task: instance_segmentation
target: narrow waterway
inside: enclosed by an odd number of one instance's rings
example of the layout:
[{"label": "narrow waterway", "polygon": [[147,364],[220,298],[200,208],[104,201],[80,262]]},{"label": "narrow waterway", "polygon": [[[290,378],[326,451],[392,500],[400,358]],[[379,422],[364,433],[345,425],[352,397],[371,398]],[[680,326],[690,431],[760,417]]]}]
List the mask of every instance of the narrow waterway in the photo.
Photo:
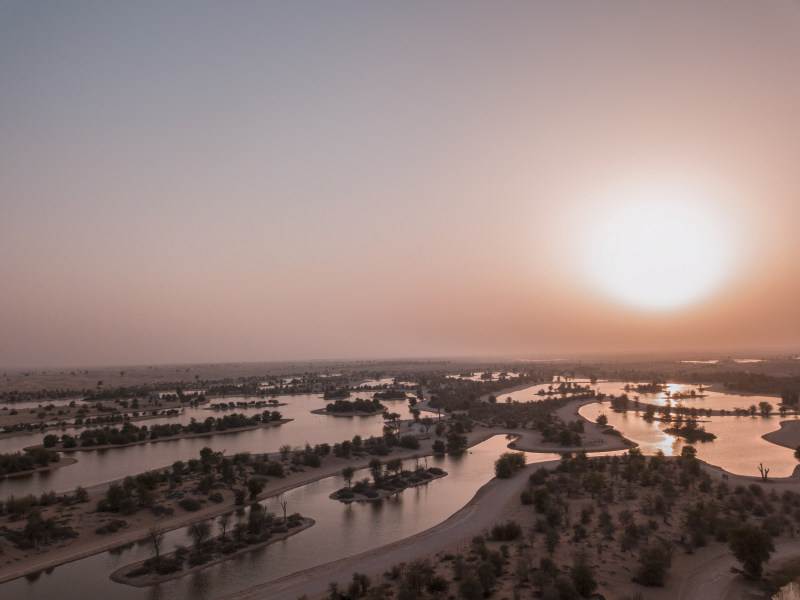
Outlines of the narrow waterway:
[{"label": "narrow waterway", "polygon": [[[149,588],[141,589],[114,583],[108,577],[115,569],[153,555],[149,543],[138,544],[121,551],[103,553],[55,568],[49,573],[41,573],[34,582],[23,577],[0,586],[0,598],[20,600],[84,600],[88,597],[121,600],[164,600],[181,598],[210,599],[337,559],[367,551],[421,532],[445,520],[466,504],[483,484],[492,479],[494,461],[506,448],[509,440],[500,434],[472,448],[459,457],[428,458],[428,466],[440,466],[448,472],[448,476],[379,502],[343,504],[328,498],[329,493],[345,485],[341,477],[335,476],[305,485],[265,501],[269,511],[281,514],[280,501],[287,501],[289,512],[299,512],[316,520],[316,526],[278,543],[212,567],[203,572]],[[176,544],[191,545],[183,527],[167,535],[167,546],[173,549]],[[527,454],[528,462],[541,462],[560,458],[555,454]],[[366,471],[356,473],[356,479],[369,475]],[[406,467],[413,468],[414,460],[407,460]]]},{"label": "narrow waterway", "polygon": [[[352,438],[357,434],[365,438],[382,435],[384,423],[382,415],[358,417],[339,417],[311,414],[311,410],[325,408],[326,402],[320,394],[280,396],[280,401],[288,405],[275,408],[222,411],[210,411],[200,407],[187,407],[181,416],[141,421],[138,425],[172,422],[188,423],[192,417],[200,421],[210,416],[220,417],[231,412],[249,413],[277,410],[292,421],[283,425],[240,432],[221,433],[202,437],[152,443],[104,450],[82,451],[64,455],[77,458],[78,464],[31,475],[0,480],[0,499],[11,495],[38,494],[52,490],[59,492],[71,491],[79,485],[86,487],[122,478],[131,474],[133,464],[135,473],[167,466],[178,460],[197,458],[201,449],[206,446],[230,454],[241,452],[261,453],[278,451],[281,446],[288,444],[293,447],[327,442],[331,444]],[[16,451],[25,446],[41,443],[44,434],[4,439],[7,449],[0,450],[4,452]],[[391,412],[399,413],[403,419],[411,418],[407,401],[383,401]],[[253,398],[225,397],[226,402],[246,401]],[[354,397],[371,397],[372,392],[354,395]]]},{"label": "narrow waterway", "polygon": [[607,416],[609,425],[622,432],[625,437],[638,443],[644,454],[652,454],[661,449],[665,455],[679,455],[686,444],[696,448],[698,458],[732,473],[759,477],[758,465],[762,463],[769,468],[771,477],[786,477],[791,475],[798,463],[792,450],[764,440],[761,435],[779,429],[780,417],[746,417],[724,416],[704,417],[698,421],[706,430],[718,436],[714,441],[689,443],[662,430],[668,426],[655,421],[649,423],[641,417],[642,412],[629,411],[621,413],[613,412],[607,403],[592,403],[581,408],[579,413],[587,419],[593,422],[601,412]]}]

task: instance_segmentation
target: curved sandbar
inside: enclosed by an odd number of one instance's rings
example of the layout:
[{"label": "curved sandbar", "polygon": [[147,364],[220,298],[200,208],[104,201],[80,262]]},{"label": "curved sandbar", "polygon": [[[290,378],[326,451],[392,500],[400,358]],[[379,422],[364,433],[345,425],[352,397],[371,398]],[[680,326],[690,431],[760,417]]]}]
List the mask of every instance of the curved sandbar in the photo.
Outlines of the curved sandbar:
[{"label": "curved sandbar", "polygon": [[777,445],[792,449],[796,449],[800,444],[800,420],[786,420],[779,423],[781,429],[761,435],[762,439]]},{"label": "curved sandbar", "polygon": [[[233,428],[228,428],[224,430],[215,430],[207,432],[191,433],[183,433],[172,436],[160,436],[155,439],[149,439],[141,440],[124,444],[112,444],[85,446],[80,445],[70,448],[65,448],[59,443],[46,449],[68,453],[84,451],[102,450],[127,447],[145,444],[193,438],[204,437],[215,435],[231,433],[236,433],[253,430],[261,428],[267,428],[282,425],[294,419],[282,419],[277,421],[271,421],[243,427]],[[41,444],[24,448],[25,451],[45,448]]]},{"label": "curved sandbar", "polygon": [[[223,555],[199,565],[164,575],[145,575],[138,577],[127,577],[128,573],[143,566],[150,558],[127,565],[116,570],[109,576],[113,581],[137,587],[147,587],[199,572],[215,565],[267,546],[301,532],[313,526],[316,522],[310,518],[302,517],[302,524],[282,533],[271,536],[268,540],[249,545],[229,554]],[[175,551],[162,556],[161,558],[168,560],[175,556]],[[223,537],[218,536],[208,542],[219,542]]]}]

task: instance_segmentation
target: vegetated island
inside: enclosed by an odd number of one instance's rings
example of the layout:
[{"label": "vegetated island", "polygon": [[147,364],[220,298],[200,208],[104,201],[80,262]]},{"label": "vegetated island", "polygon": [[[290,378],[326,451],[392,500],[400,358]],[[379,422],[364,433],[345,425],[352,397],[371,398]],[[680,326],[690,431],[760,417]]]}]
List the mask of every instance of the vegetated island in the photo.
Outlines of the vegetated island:
[{"label": "vegetated island", "polygon": [[21,476],[67,466],[77,463],[77,459],[69,458],[62,459],[59,453],[52,451],[39,448],[23,453],[17,452],[0,454],[0,479],[4,478]]},{"label": "vegetated island", "polygon": [[689,442],[702,441],[702,442],[715,440],[717,436],[711,432],[707,432],[703,426],[699,426],[696,419],[689,418],[684,421],[675,421],[674,425],[668,428],[664,429],[665,432],[685,439]]},{"label": "vegetated island", "polygon": [[437,467],[426,468],[419,465],[412,471],[403,469],[403,460],[398,458],[388,460],[384,466],[379,459],[373,458],[368,465],[373,479],[365,478],[350,486],[356,470],[352,467],[345,467],[342,471],[342,476],[348,485],[330,494],[329,498],[346,503],[378,500],[400,492],[407,488],[415,487],[446,476],[448,473]]},{"label": "vegetated island", "polygon": [[394,389],[388,389],[384,391],[375,392],[373,395],[373,399],[384,400],[405,400],[407,397],[406,391],[402,390]]},{"label": "vegetated island", "polygon": [[252,400],[246,401],[211,403],[204,410],[218,411],[253,408],[264,408],[268,407],[272,408],[282,406],[286,406],[289,404],[280,402],[276,399],[271,399],[269,400]]},{"label": "vegetated island", "polygon": [[156,552],[156,556],[117,569],[109,576],[113,581],[137,587],[147,587],[195,573],[232,558],[285,539],[314,525],[316,521],[296,513],[282,519],[277,518],[260,505],[256,503],[251,505],[247,520],[237,523],[230,532],[225,531],[232,513],[227,513],[220,518],[221,534],[209,540],[211,527],[208,521],[193,523],[186,530],[193,543],[193,550],[181,545],[174,551],[161,556],[160,551],[165,535],[156,529],[149,531],[148,539]]},{"label": "vegetated island", "polygon": [[375,399],[370,400],[357,398],[353,401],[345,400],[337,400],[332,403],[328,403],[324,409],[317,409],[310,411],[314,414],[325,414],[333,416],[367,416],[384,413],[388,410],[379,400]]},{"label": "vegetated island", "polygon": [[71,452],[129,446],[153,442],[206,436],[226,432],[239,432],[262,427],[270,427],[284,424],[292,419],[284,419],[278,411],[264,411],[263,413],[251,416],[235,413],[217,418],[209,417],[202,421],[192,420],[189,424],[185,425],[179,423],[171,424],[155,425],[148,429],[146,425],[139,427],[127,422],[120,428],[104,427],[84,430],[77,438],[69,434],[64,434],[60,437],[54,434],[45,435],[42,445],[27,447],[26,452],[44,448],[56,451]]}]

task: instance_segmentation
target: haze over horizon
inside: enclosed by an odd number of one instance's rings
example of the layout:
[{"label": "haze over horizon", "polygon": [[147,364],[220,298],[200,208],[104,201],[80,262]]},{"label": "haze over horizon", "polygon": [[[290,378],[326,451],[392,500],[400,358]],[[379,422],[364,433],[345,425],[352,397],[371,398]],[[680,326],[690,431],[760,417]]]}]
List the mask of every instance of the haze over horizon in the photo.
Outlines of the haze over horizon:
[{"label": "haze over horizon", "polygon": [[0,368],[49,366],[497,355],[547,356],[603,353],[798,349],[800,274],[800,113],[800,6],[797,2],[559,3],[343,3],[317,5],[237,2],[37,3],[0,0]]}]

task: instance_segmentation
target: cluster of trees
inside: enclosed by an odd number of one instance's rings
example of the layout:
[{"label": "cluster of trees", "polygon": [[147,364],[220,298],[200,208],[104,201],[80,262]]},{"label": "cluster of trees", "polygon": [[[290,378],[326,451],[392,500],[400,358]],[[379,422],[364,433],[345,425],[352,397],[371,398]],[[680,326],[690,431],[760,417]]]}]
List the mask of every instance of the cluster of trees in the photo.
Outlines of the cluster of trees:
[{"label": "cluster of trees", "polygon": [[141,566],[126,573],[126,578],[133,579],[152,574],[165,575],[208,563],[215,559],[223,557],[269,541],[273,535],[287,532],[300,526],[305,522],[302,516],[296,513],[280,519],[258,504],[252,504],[249,509],[247,518],[238,522],[228,531],[232,518],[230,513],[222,514],[216,519],[222,534],[211,539],[212,525],[210,521],[199,521],[188,525],[186,533],[192,544],[192,549],[179,545],[176,550],[166,555],[160,554],[164,541],[164,533],[156,529],[151,529],[148,538],[154,549],[155,556],[145,561]]},{"label": "cluster of trees", "polygon": [[[270,460],[267,455],[252,455],[246,452],[238,453],[231,457],[225,457],[220,453],[204,446],[198,457],[187,462],[177,461],[167,470],[146,472],[135,476],[126,477],[121,483],[112,484],[97,505],[97,511],[129,515],[145,508],[152,510],[155,514],[172,514],[175,508],[164,503],[166,499],[165,494],[170,494],[169,498],[176,499],[171,490],[188,478],[195,482],[194,486],[179,494],[181,498],[178,504],[182,509],[191,512],[198,510],[205,501],[220,502],[224,499],[218,490],[224,488],[233,491],[236,504],[244,504],[248,493],[253,500],[263,490],[267,480],[266,476],[283,477],[285,472],[284,467],[280,462]],[[310,447],[307,452],[314,454]]]},{"label": "cluster of trees", "polygon": [[17,547],[24,550],[33,548],[56,541],[77,536],[71,527],[61,524],[53,517],[43,518],[41,508],[56,504],[60,504],[66,507],[79,502],[86,502],[89,498],[88,494],[84,488],[78,487],[72,495],[68,494],[57,496],[54,491],[45,492],[38,497],[31,495],[20,497],[10,496],[4,502],[0,502],[0,515],[7,515],[16,520],[26,518],[26,524],[21,530],[9,529],[4,528],[4,536]]},{"label": "cluster of trees", "polygon": [[341,399],[349,397],[352,394],[347,386],[343,386],[341,387],[330,387],[325,390],[323,394],[323,398],[327,400],[330,399]]},{"label": "cluster of trees", "polygon": [[374,399],[383,400],[401,400],[406,398],[406,393],[404,390],[394,389],[385,389],[387,390],[376,392],[372,395]]},{"label": "cluster of trees", "polygon": [[385,411],[387,409],[376,397],[371,400],[358,398],[353,401],[345,400],[337,400],[332,403],[326,404],[326,412],[343,413],[363,412],[372,414]]},{"label": "cluster of trees", "polygon": [[653,393],[659,393],[665,390],[666,384],[663,382],[658,382],[654,381],[646,384],[631,384],[629,383],[624,386],[625,392],[635,391],[640,394]]},{"label": "cluster of trees", "polygon": [[711,441],[717,437],[715,434],[706,431],[703,426],[698,425],[697,419],[693,418],[688,418],[683,420],[680,415],[675,420],[672,426],[663,430],[667,433],[686,439],[689,442],[704,441]]},{"label": "cluster of trees", "polygon": [[[557,469],[539,469],[530,476],[528,485],[521,497],[522,504],[532,505],[538,516],[534,525],[536,535],[541,534],[546,549],[552,555],[564,537],[578,543],[586,539],[592,539],[599,555],[615,546],[622,552],[638,552],[639,560],[633,580],[645,585],[663,585],[675,550],[682,547],[687,553],[713,542],[727,543],[748,577],[758,577],[771,552],[773,537],[792,529],[792,521],[800,524],[800,495],[788,490],[779,495],[774,489],[767,493],[757,484],[730,489],[725,481],[715,483],[707,473],[701,470],[693,447],[685,446],[679,458],[668,459],[660,452],[648,459],[636,448],[621,456],[589,458],[584,453],[565,455]],[[569,520],[570,504],[588,496],[593,502],[581,504],[579,521]]]},{"label": "cluster of trees", "polygon": [[537,391],[537,395],[542,396],[546,396],[559,395],[563,397],[568,395],[572,396],[579,395],[579,396],[592,397],[597,394],[596,390],[591,389],[590,385],[582,385],[576,382],[566,381],[562,381],[555,385],[548,385],[547,389],[541,389]]},{"label": "cluster of trees", "polygon": [[187,433],[193,434],[218,432],[245,427],[251,427],[261,423],[276,422],[282,419],[281,413],[277,411],[265,411],[262,413],[251,416],[235,413],[217,418],[209,417],[202,421],[192,420],[186,425],[178,423],[155,425],[149,428],[145,425],[140,427],[127,422],[120,428],[105,427],[101,428],[85,429],[78,437],[68,434],[63,434],[60,438],[53,434],[45,436],[43,443],[46,448],[53,448],[60,442],[64,449],[74,448],[79,444],[84,447],[111,445],[120,445],[174,436]]},{"label": "cluster of trees", "polygon": [[211,410],[226,410],[240,408],[238,409],[249,408],[259,408],[267,406],[269,404],[278,404],[278,399],[271,399],[269,400],[253,400],[247,401],[212,403],[208,406]]},{"label": "cluster of trees", "polygon": [[494,468],[496,477],[501,478],[509,478],[517,471],[525,467],[526,461],[525,454],[521,452],[505,452],[495,462]]},{"label": "cluster of trees", "polygon": [[59,462],[60,456],[57,452],[41,449],[34,449],[23,453],[17,452],[0,454],[0,477],[27,471],[46,466],[53,462]]},{"label": "cluster of trees", "polygon": [[341,474],[347,486],[333,493],[332,498],[340,500],[351,500],[356,494],[360,494],[370,499],[377,498],[380,494],[380,490],[395,492],[424,482],[436,477],[447,474],[438,467],[427,468],[417,464],[413,471],[403,469],[403,460],[398,458],[388,460],[384,465],[379,458],[373,458],[369,463],[368,468],[372,477],[371,482],[369,477],[364,478],[352,485],[352,481],[356,471],[352,466],[343,468]]},{"label": "cluster of trees", "polygon": [[480,401],[481,396],[488,394],[494,394],[512,386],[539,383],[547,379],[541,374],[533,371],[529,371],[518,376],[500,380],[487,380],[477,381],[449,378],[444,375],[429,378],[426,382],[429,391],[430,405],[433,409],[440,408],[447,413],[458,410],[470,411],[475,407],[484,403]]}]

